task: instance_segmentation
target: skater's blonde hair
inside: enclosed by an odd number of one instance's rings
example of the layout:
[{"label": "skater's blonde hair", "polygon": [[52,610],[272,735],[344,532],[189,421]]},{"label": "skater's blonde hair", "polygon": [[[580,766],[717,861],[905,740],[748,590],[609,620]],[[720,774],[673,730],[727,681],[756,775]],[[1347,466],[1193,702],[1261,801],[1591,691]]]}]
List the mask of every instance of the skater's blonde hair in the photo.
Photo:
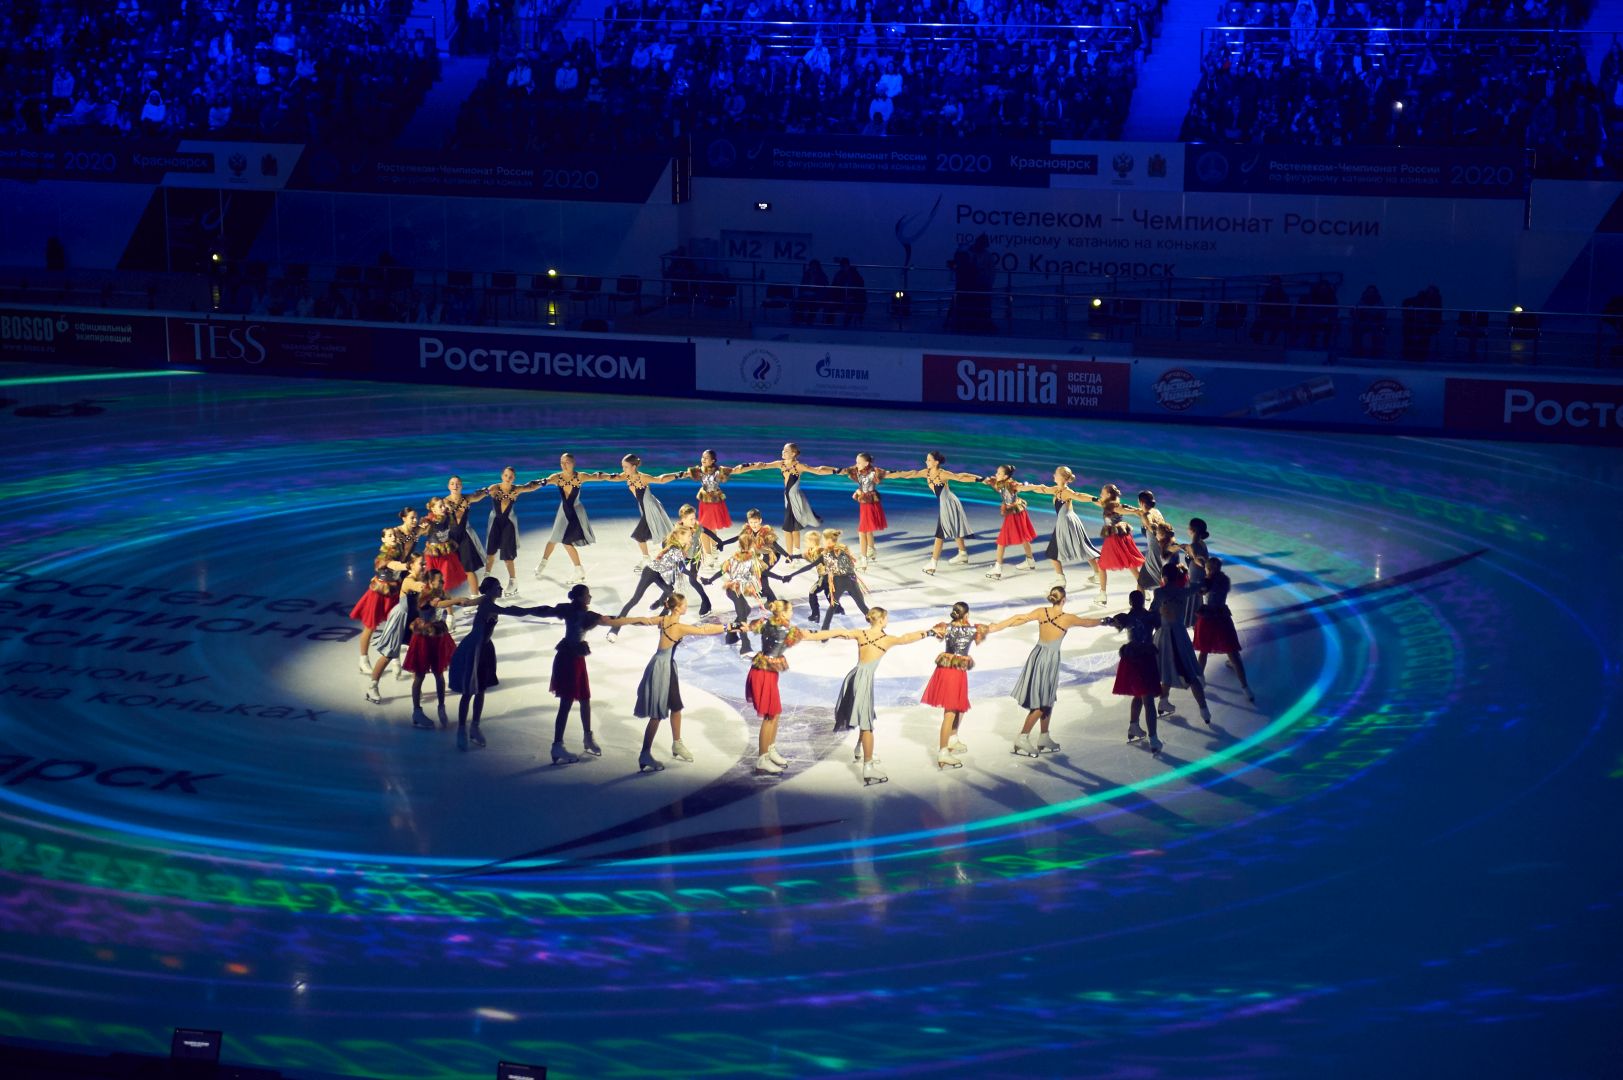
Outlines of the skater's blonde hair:
[{"label": "skater's blonde hair", "polygon": [[842,530],[833,528],[823,530],[822,534],[825,542],[832,544],[838,543],[839,539],[843,534]]},{"label": "skater's blonde hair", "polygon": [[771,602],[766,605],[766,609],[773,617],[785,618],[789,617],[792,611],[792,605],[787,601],[779,599]]},{"label": "skater's blonde hair", "polygon": [[870,626],[877,625],[878,622],[888,617],[888,610],[882,607],[875,606],[870,608],[866,615],[866,618]]},{"label": "skater's blonde hair", "polygon": [[1062,483],[1068,484],[1074,480],[1075,474],[1069,467],[1062,465],[1056,468],[1055,473],[1060,479]]},{"label": "skater's blonde hair", "polygon": [[691,539],[692,529],[686,526],[679,525],[672,528],[663,542],[664,548],[685,548],[684,538]]}]

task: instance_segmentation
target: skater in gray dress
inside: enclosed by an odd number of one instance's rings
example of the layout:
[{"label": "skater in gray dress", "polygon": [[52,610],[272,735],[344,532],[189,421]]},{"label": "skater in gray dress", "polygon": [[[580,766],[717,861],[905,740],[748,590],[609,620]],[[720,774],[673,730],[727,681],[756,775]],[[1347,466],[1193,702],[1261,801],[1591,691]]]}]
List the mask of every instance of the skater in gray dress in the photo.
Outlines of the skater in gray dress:
[{"label": "skater in gray dress", "polygon": [[[1197,656],[1183,621],[1186,583],[1175,587],[1164,587],[1157,592],[1159,623],[1154,636],[1160,672],[1161,694],[1157,709],[1158,716],[1176,711],[1170,700],[1171,689],[1178,685],[1186,687],[1195,699],[1202,719],[1209,727],[1212,721],[1204,690],[1204,682]],[[1178,580],[1185,583],[1187,579],[1180,571]]]},{"label": "skater in gray dress", "polygon": [[687,474],[678,472],[655,475],[640,472],[641,458],[636,454],[627,454],[622,459],[620,472],[611,476],[612,480],[624,482],[635,500],[638,512],[638,521],[630,537],[638,543],[641,559],[633,569],[641,570],[649,559],[649,541],[660,545],[673,530],[673,523],[654,492],[648,490],[649,485],[665,484]]},{"label": "skater in gray dress", "polygon": [[[1057,752],[1061,747],[1049,735],[1049,727],[1058,692],[1062,642],[1068,630],[1075,627],[1095,627],[1103,624],[1102,620],[1075,615],[1065,611],[1066,589],[1056,585],[1047,594],[1047,605],[1024,614],[1013,616],[992,625],[994,630],[1035,622],[1038,626],[1038,642],[1027,659],[1010,694],[1028,713],[1021,732],[1014,742],[1013,753],[1035,757],[1044,752]],[[1040,724],[1040,731],[1034,743],[1030,736],[1033,726]]]},{"label": "skater in gray dress", "polygon": [[[1054,499],[1055,522],[1054,530],[1044,555],[1053,565],[1056,575],[1055,585],[1063,588],[1067,583],[1064,564],[1074,562],[1087,562],[1095,577],[1099,576],[1099,551],[1075,510],[1074,503],[1080,501],[1097,503],[1098,499],[1092,495],[1073,490],[1070,486],[1076,475],[1065,465],[1055,469],[1052,485],[1020,484],[1021,490],[1049,495]],[[1098,603],[1105,603],[1106,599],[1102,591]]]},{"label": "skater in gray dress", "polygon": [[1171,528],[1158,508],[1153,491],[1143,490],[1138,493],[1138,507],[1121,506],[1121,513],[1139,516],[1141,523],[1141,534],[1145,539],[1144,565],[1139,568],[1138,575],[1139,588],[1148,590],[1159,587],[1162,583],[1165,560],[1165,548],[1158,536],[1158,530],[1163,527]]},{"label": "skater in gray dress", "polygon": [[543,483],[559,490],[560,502],[552,530],[535,571],[537,579],[542,578],[548,560],[559,545],[563,546],[574,568],[574,574],[567,582],[572,584],[585,582],[585,572],[576,548],[595,543],[595,536],[585,510],[579,503],[580,488],[584,483],[606,481],[618,478],[617,474],[576,472],[574,455],[566,452],[560,456],[560,471],[549,476]]},{"label": "skater in gray dress", "polygon": [[859,732],[855,759],[863,761],[863,780],[865,785],[888,782],[888,777],[878,758],[874,757],[873,733],[875,716],[874,679],[878,664],[888,650],[894,646],[917,642],[928,636],[928,629],[898,635],[885,633],[889,615],[885,608],[873,607],[867,612],[868,628],[864,630],[825,630],[804,634],[804,640],[816,641],[846,638],[858,643],[858,664],[844,677],[835,709],[835,731],[846,731],[855,726]]},{"label": "skater in gray dress", "polygon": [[890,480],[923,478],[938,501],[938,517],[930,561],[922,568],[925,574],[935,576],[945,541],[952,540],[956,544],[957,554],[949,561],[949,565],[968,565],[966,538],[974,536],[962,503],[950,488],[950,481],[955,480],[968,483],[981,483],[984,478],[970,473],[945,470],[946,459],[941,451],[931,451],[926,456],[924,469],[890,472]]},{"label": "skater in gray dress", "polygon": [[799,446],[793,442],[784,444],[780,457],[777,461],[748,463],[732,470],[734,475],[776,467],[783,477],[784,516],[783,521],[784,547],[793,553],[801,548],[801,530],[820,527],[821,519],[810,506],[800,481],[806,474],[829,475],[840,471],[830,466],[809,466],[801,463]]},{"label": "skater in gray dress", "polygon": [[691,635],[709,636],[721,633],[727,628],[720,624],[702,626],[680,622],[687,608],[686,597],[675,591],[664,598],[661,614],[654,623],[659,627],[659,645],[643,674],[637,690],[634,715],[647,720],[639,762],[639,771],[661,771],[666,766],[652,756],[652,744],[661,720],[670,719],[673,740],[671,752],[674,757],[689,762],[695,760],[681,740],[682,702],[674,650],[682,639]]}]

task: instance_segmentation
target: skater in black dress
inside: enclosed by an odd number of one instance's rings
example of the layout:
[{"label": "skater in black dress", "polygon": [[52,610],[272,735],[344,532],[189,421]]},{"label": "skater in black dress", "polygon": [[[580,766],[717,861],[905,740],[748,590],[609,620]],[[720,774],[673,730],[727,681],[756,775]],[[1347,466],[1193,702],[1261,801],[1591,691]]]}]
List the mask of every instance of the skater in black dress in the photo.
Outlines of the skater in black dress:
[{"label": "skater in black dress", "polygon": [[490,574],[499,558],[504,564],[509,577],[505,596],[517,596],[515,563],[518,550],[518,524],[514,506],[519,496],[544,486],[545,481],[533,480],[521,485],[516,483],[516,472],[511,465],[502,470],[500,483],[485,489],[493,504],[489,517],[485,542],[486,556],[484,572]]}]

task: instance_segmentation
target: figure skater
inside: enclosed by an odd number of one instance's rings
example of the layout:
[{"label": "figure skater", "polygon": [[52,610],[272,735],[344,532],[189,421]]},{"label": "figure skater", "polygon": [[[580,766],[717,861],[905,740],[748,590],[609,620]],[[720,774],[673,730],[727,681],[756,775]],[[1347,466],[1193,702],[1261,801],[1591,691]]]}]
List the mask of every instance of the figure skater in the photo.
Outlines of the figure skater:
[{"label": "figure skater", "polygon": [[1201,518],[1191,518],[1188,526],[1190,537],[1189,542],[1180,545],[1180,549],[1185,555],[1190,576],[1189,586],[1191,591],[1187,594],[1184,615],[1184,625],[1192,630],[1196,625],[1198,614],[1205,597],[1205,584],[1210,556],[1207,541],[1210,535],[1207,523]]},{"label": "figure skater", "polygon": [[650,621],[660,629],[659,643],[643,674],[637,690],[634,715],[647,720],[639,762],[639,771],[661,771],[666,767],[652,755],[652,746],[660,721],[669,717],[673,741],[671,748],[672,756],[688,763],[695,759],[681,739],[682,703],[674,649],[686,637],[692,635],[710,636],[722,633],[726,628],[719,624],[701,626],[680,622],[687,608],[686,598],[679,593],[673,593],[664,598],[662,615]]},{"label": "figure skater", "polygon": [[760,635],[761,648],[752,658],[745,689],[746,700],[756,711],[760,720],[755,772],[779,775],[789,760],[778,752],[775,741],[782,707],[779,691],[779,674],[789,668],[784,652],[801,641],[805,634],[791,622],[791,604],[778,599],[767,604],[768,617],[748,624],[747,629]]},{"label": "figure skater", "polygon": [[448,666],[450,689],[460,694],[457,748],[466,752],[470,743],[478,748],[486,745],[479,726],[486,692],[498,684],[496,654],[492,638],[499,615],[531,615],[531,609],[501,606],[495,601],[504,594],[497,578],[487,576],[480,583],[478,604],[474,611],[469,631],[457,645]]},{"label": "figure skater", "polygon": [[487,522],[485,574],[490,575],[498,558],[502,561],[508,573],[508,584],[504,595],[510,597],[517,596],[516,570],[519,530],[515,504],[519,496],[537,490],[546,483],[542,480],[533,480],[521,485],[516,484],[516,472],[510,464],[502,470],[500,483],[485,489],[493,503]]},{"label": "figure skater", "polygon": [[800,480],[805,474],[830,475],[838,470],[830,466],[808,466],[801,463],[798,444],[790,442],[783,445],[780,458],[776,461],[750,463],[733,469],[734,476],[762,469],[777,468],[783,477],[784,516],[782,529],[785,539],[785,546],[790,550],[799,549],[801,542],[801,530],[821,527],[821,518],[811,509]]},{"label": "figure skater", "polygon": [[[693,531],[685,526],[678,526],[669,532],[659,552],[642,567],[638,584],[633,594],[620,610],[617,617],[625,617],[650,588],[659,589],[659,594],[651,606],[651,610],[660,610],[664,597],[675,590],[678,576],[685,568]],[[607,639],[611,643],[617,638],[618,626],[609,631]]]},{"label": "figure skater", "polygon": [[772,579],[787,580],[786,576],[772,575],[771,570],[794,556],[780,542],[775,531],[764,523],[763,515],[759,509],[751,508],[746,511],[744,524],[737,535],[719,543],[718,548],[722,549],[738,543],[743,536],[749,536],[754,542],[754,549],[764,568],[761,585],[763,596],[769,601],[777,599],[771,584]]},{"label": "figure skater", "polygon": [[559,700],[551,748],[552,765],[577,763],[581,759],[566,749],[564,741],[568,717],[573,705],[579,704],[585,753],[601,757],[602,751],[592,732],[590,684],[586,660],[591,650],[583,635],[600,625],[611,626],[611,633],[626,625],[655,625],[659,620],[647,617],[604,616],[590,610],[591,592],[583,582],[570,587],[567,604],[541,606],[525,609],[525,614],[562,620],[565,634],[557,645],[549,689]]},{"label": "figure skater", "polygon": [[985,574],[988,579],[1001,580],[1006,548],[1017,544],[1022,546],[1026,557],[1020,568],[1030,571],[1037,569],[1031,542],[1037,535],[1029,517],[1025,501],[1019,497],[1020,485],[1014,480],[1015,470],[1014,465],[1004,464],[997,467],[994,475],[983,480],[999,495],[1002,523],[998,534],[994,567]]},{"label": "figure skater", "polygon": [[[383,704],[379,683],[383,674],[391,663],[399,659],[409,644],[412,623],[417,617],[417,593],[423,586],[426,575],[424,555],[418,554],[412,556],[398,583],[399,598],[373,636],[372,645],[378,656],[370,671],[370,684],[365,694],[366,701],[376,704]],[[396,665],[396,678],[405,678],[404,669]]]},{"label": "figure skater", "polygon": [[[1157,614],[1161,620],[1153,636],[1157,652],[1161,690],[1158,712],[1163,715],[1176,711],[1169,698],[1174,686],[1181,685],[1188,689],[1196,701],[1202,721],[1209,727],[1213,723],[1204,691],[1204,681],[1196,654],[1182,621],[1183,589],[1178,587],[1163,587],[1158,598]],[[1178,578],[1185,580],[1180,569]]]},{"label": "figure skater", "polygon": [[888,524],[878,489],[879,483],[887,477],[886,470],[876,467],[871,453],[858,453],[855,458],[855,465],[842,471],[857,485],[852,497],[859,507],[859,552],[858,569],[867,569],[870,563],[877,561],[875,534],[887,528]]},{"label": "figure skater", "polygon": [[1127,737],[1129,743],[1145,737],[1139,721],[1142,710],[1148,730],[1148,746],[1152,753],[1159,753],[1163,746],[1158,737],[1156,699],[1161,690],[1156,642],[1157,619],[1145,607],[1145,597],[1143,591],[1135,590],[1129,596],[1129,611],[1101,619],[1102,623],[1128,634],[1130,640],[1119,649],[1119,661],[1112,691],[1114,695],[1131,697],[1130,724]]},{"label": "figure skater", "polygon": [[899,635],[885,633],[889,613],[883,607],[873,607],[867,611],[868,628],[864,630],[823,630],[804,634],[803,640],[829,640],[844,638],[856,641],[858,646],[858,664],[843,679],[835,709],[835,732],[848,731],[855,725],[859,733],[854,759],[863,761],[863,785],[888,782],[888,777],[879,759],[874,756],[874,725],[876,713],[874,697],[874,680],[877,667],[884,654],[892,647],[916,642],[929,635],[926,629]]},{"label": "figure skater", "polygon": [[456,608],[477,604],[478,598],[453,599],[446,594],[443,575],[438,570],[428,569],[416,604],[417,614],[410,626],[410,644],[401,663],[402,669],[412,674],[413,725],[420,728],[434,729],[436,725],[423,710],[421,701],[423,681],[431,672],[435,680],[439,726],[448,725],[445,698],[446,689],[444,675],[455,649],[455,643],[442,613]]},{"label": "figure skater", "polygon": [[747,630],[741,630],[750,619],[751,612],[760,599],[763,567],[755,553],[753,537],[740,535],[736,552],[723,563],[718,573],[704,580],[709,584],[725,576],[724,591],[735,606],[735,619],[725,638],[726,644],[737,644],[741,655],[748,655],[753,651]]},{"label": "figure skater", "polygon": [[595,543],[595,536],[584,507],[579,502],[580,487],[585,483],[606,481],[614,478],[613,474],[576,472],[574,454],[566,452],[560,455],[560,469],[546,478],[544,483],[558,489],[560,501],[552,529],[535,572],[536,579],[541,579],[548,561],[557,547],[563,546],[575,570],[569,583],[585,583],[585,573],[577,548]]},{"label": "figure skater", "polygon": [[476,600],[478,579],[486,568],[486,553],[475,531],[468,526],[468,514],[472,505],[489,497],[488,491],[481,489],[465,496],[463,482],[460,476],[454,475],[448,479],[444,506],[453,521],[452,538],[463,573],[462,580],[468,585],[469,595]]},{"label": "figure skater", "polygon": [[1145,549],[1143,561],[1138,574],[1139,588],[1152,589],[1161,585],[1165,556],[1164,549],[1157,539],[1157,530],[1168,523],[1156,506],[1156,497],[1152,491],[1144,490],[1138,493],[1138,507],[1122,506],[1121,513],[1140,517],[1141,534],[1145,539]]},{"label": "figure skater", "polygon": [[[1076,474],[1067,466],[1058,466],[1054,472],[1052,485],[1022,484],[1020,489],[1052,496],[1055,515],[1054,530],[1044,554],[1054,567],[1056,578],[1053,584],[1063,589],[1067,583],[1065,568],[1066,562],[1087,562],[1096,578],[1099,572],[1099,552],[1075,511],[1074,503],[1079,500],[1097,502],[1094,496],[1073,490],[1070,485]],[[1103,604],[1108,601],[1102,591],[1097,602]]]},{"label": "figure skater", "polygon": [[404,508],[399,512],[402,526],[383,529],[379,549],[374,558],[374,572],[363,595],[353,606],[349,617],[361,623],[359,668],[363,674],[371,674],[373,669],[369,654],[373,636],[398,603],[400,576],[410,569],[411,552],[417,533],[417,517],[415,508]]},{"label": "figure skater", "polygon": [[648,541],[661,542],[671,533],[673,526],[667,513],[655,494],[647,490],[649,485],[664,484],[681,477],[683,473],[675,472],[652,476],[640,472],[641,458],[636,454],[627,454],[621,459],[621,472],[608,478],[624,482],[634,498],[640,517],[630,537],[638,544],[641,559],[632,569],[641,570],[649,558]]},{"label": "figure skater", "polygon": [[1204,595],[1204,602],[1199,609],[1194,628],[1193,648],[1197,654],[1197,663],[1203,675],[1209,654],[1218,653],[1227,656],[1227,663],[1235,672],[1248,701],[1254,703],[1255,697],[1249,685],[1245,667],[1240,655],[1241,648],[1232,614],[1227,604],[1231,583],[1219,558],[1208,558],[1204,560],[1205,577],[1200,587]]},{"label": "figure skater", "polygon": [[856,568],[848,548],[839,542],[843,531],[836,529],[825,529],[819,554],[825,584],[828,607],[823,616],[821,628],[828,629],[834,615],[844,609],[839,606],[840,597],[849,595],[864,614],[869,610],[861,585],[856,576]]},{"label": "figure skater", "polygon": [[955,480],[970,483],[981,483],[986,478],[970,473],[945,470],[946,459],[941,451],[932,451],[926,454],[925,469],[893,472],[888,475],[891,480],[923,478],[938,501],[938,515],[930,561],[922,568],[925,574],[935,576],[945,540],[953,540],[958,553],[949,560],[949,565],[967,565],[969,561],[966,539],[973,536],[963,505],[950,488],[950,481]]},{"label": "figure skater", "polygon": [[462,563],[456,517],[447,508],[445,497],[435,496],[429,499],[426,508],[428,512],[422,523],[425,530],[423,536],[423,552],[427,568],[441,573],[446,591],[453,591],[461,587],[468,577]]},{"label": "figure skater", "polygon": [[1131,528],[1121,519],[1125,511],[1120,502],[1121,491],[1117,485],[1108,483],[1102,486],[1098,500],[1103,520],[1098,566],[1101,594],[1107,595],[1108,573],[1113,570],[1131,571],[1135,577],[1144,560],[1132,538]]},{"label": "figure skater", "polygon": [[962,762],[956,755],[969,751],[958,735],[963,714],[970,710],[967,674],[975,665],[970,653],[972,645],[982,642],[994,628],[985,624],[972,624],[968,621],[969,605],[961,601],[951,607],[948,622],[931,628],[930,634],[943,640],[943,650],[935,659],[935,669],[921,696],[921,703],[942,709],[937,762],[938,770],[962,767]]},{"label": "figure skater", "polygon": [[679,509],[678,527],[689,529],[686,551],[686,559],[683,572],[700,600],[699,617],[705,617],[712,609],[712,604],[698,575],[705,559],[703,546],[706,536],[714,543],[718,541],[716,535],[699,524],[695,507],[684,503]]},{"label": "figure skater", "polygon": [[[1102,624],[1100,619],[1074,615],[1065,611],[1066,588],[1056,585],[1047,593],[1047,605],[1023,614],[1012,616],[992,626],[989,632],[1033,622],[1038,623],[1038,642],[1026,659],[1010,695],[1023,708],[1028,710],[1021,732],[1014,742],[1013,753],[1035,758],[1044,752],[1057,752],[1062,748],[1050,735],[1049,727],[1058,693],[1062,642],[1069,629],[1076,627],[1095,627]],[[1032,728],[1040,723],[1040,730],[1034,743],[1031,738]]]},{"label": "figure skater", "polygon": [[[727,498],[723,486],[740,467],[719,467],[715,451],[707,449],[702,452],[700,464],[687,470],[685,476],[699,483],[698,500],[698,523],[715,535],[732,527],[733,523],[727,505]],[[717,544],[708,538],[703,538],[705,556],[714,556]]]},{"label": "figure skater", "polygon": [[[775,575],[779,581],[787,582],[808,572],[813,574],[813,582],[807,596],[811,619],[815,622],[821,619],[820,599],[830,588],[827,570],[821,559],[823,540],[822,533],[816,530],[808,530],[804,533],[800,557],[805,565],[792,573]],[[844,614],[843,606],[836,601],[831,607],[832,614]]]}]

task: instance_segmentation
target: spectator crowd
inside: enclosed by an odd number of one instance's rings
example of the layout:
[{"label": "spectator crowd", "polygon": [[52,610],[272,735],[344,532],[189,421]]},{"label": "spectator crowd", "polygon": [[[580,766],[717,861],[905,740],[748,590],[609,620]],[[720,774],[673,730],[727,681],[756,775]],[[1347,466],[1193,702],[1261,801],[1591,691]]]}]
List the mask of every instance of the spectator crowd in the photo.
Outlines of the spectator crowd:
[{"label": "spectator crowd", "polygon": [[596,148],[667,145],[674,137],[711,130],[886,135],[1119,138],[1141,62],[1159,28],[1160,0],[715,0],[624,0],[608,7],[600,42],[555,31],[534,48],[514,34],[492,59],[487,77],[463,109],[456,142],[468,148]]},{"label": "spectator crowd", "polygon": [[1501,7],[1448,0],[1343,3],[1338,0],[1296,0],[1289,4],[1246,4],[1231,0],[1216,12],[1223,29],[1208,32],[1201,76],[1180,134],[1182,140],[1319,146],[1406,145],[1524,147],[1535,151],[1540,175],[1579,177],[1619,174],[1623,169],[1623,50],[1615,40],[1596,72],[1590,71],[1585,35],[1555,32],[1580,27],[1588,15],[1587,4],[1526,0]]},{"label": "spectator crowd", "polygon": [[0,131],[9,134],[229,138],[381,144],[393,139],[439,74],[438,52],[426,25],[409,19],[411,0],[182,0],[15,0],[0,6]]}]

